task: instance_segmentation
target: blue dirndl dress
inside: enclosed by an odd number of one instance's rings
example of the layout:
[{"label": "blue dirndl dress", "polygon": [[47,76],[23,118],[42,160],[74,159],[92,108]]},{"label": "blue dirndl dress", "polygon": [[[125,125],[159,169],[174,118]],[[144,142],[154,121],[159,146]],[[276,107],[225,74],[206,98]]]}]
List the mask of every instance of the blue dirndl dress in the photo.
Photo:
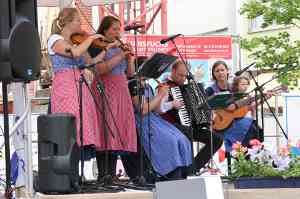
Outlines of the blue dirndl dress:
[{"label": "blue dirndl dress", "polygon": [[[185,135],[173,125],[160,117],[158,113],[152,112],[148,113],[141,118],[140,114],[135,110],[136,123],[138,131],[142,125],[142,132],[139,132],[141,138],[142,145],[148,158],[149,158],[155,171],[160,175],[165,175],[169,173],[179,167],[186,167],[192,164],[192,155],[191,142],[187,139]],[[145,97],[149,97],[150,99],[154,96],[150,89],[145,89]]]},{"label": "blue dirndl dress", "polygon": [[[253,122],[253,119],[248,117],[245,117],[241,118],[235,119],[229,127],[221,131],[216,132],[224,139],[225,150],[228,152],[231,152],[232,150],[232,145],[237,142],[242,142],[247,134]],[[216,93],[221,92],[221,91],[217,85],[215,84],[213,84],[210,88]]]}]

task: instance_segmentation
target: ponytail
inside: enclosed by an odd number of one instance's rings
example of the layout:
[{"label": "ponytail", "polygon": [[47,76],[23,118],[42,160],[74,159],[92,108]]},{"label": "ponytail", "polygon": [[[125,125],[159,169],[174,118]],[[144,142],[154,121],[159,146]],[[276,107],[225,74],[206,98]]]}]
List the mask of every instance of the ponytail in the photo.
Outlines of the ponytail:
[{"label": "ponytail", "polygon": [[51,34],[60,34],[62,30],[62,28],[59,21],[59,18],[55,18],[52,23],[51,32]]},{"label": "ponytail", "polygon": [[76,8],[65,8],[61,10],[57,18],[53,20],[52,26],[51,29],[51,33],[54,34],[60,34],[65,26],[69,23],[71,23],[74,19],[74,18],[78,13]]}]

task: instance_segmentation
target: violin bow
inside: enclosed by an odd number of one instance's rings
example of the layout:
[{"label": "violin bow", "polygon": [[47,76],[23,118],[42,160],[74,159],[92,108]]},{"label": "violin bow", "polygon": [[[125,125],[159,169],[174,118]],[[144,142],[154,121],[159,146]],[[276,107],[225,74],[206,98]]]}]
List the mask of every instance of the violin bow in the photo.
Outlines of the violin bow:
[{"label": "violin bow", "polygon": [[82,6],[87,8],[88,7],[80,2],[80,6],[78,2],[76,0],[75,5],[77,8],[79,12],[79,13],[83,18],[84,19],[91,30],[95,32],[93,33],[96,33],[96,31],[92,25],[90,23],[87,17],[81,9],[80,7],[81,4]]}]

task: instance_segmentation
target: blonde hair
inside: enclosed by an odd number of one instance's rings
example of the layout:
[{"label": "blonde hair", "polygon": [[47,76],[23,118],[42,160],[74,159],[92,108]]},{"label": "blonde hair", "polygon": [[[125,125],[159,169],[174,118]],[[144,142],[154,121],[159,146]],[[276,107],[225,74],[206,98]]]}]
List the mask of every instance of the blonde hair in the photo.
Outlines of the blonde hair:
[{"label": "blonde hair", "polygon": [[76,8],[63,8],[59,13],[58,17],[55,19],[53,21],[51,29],[51,33],[54,34],[60,34],[65,26],[73,21],[76,15],[78,15],[78,12]]},{"label": "blonde hair", "polygon": [[246,80],[248,85],[250,85],[250,81],[248,77],[244,76],[238,76],[234,78],[232,86],[232,91],[235,92],[239,92],[239,85],[241,80]]}]

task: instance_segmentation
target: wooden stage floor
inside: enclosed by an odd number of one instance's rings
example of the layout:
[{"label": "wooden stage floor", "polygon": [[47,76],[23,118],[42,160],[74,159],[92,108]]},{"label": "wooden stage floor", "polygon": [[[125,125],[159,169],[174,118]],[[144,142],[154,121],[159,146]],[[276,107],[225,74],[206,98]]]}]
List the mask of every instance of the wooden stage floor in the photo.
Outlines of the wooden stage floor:
[{"label": "wooden stage floor", "polygon": [[[300,188],[292,188],[270,189],[234,189],[232,184],[223,184],[224,195],[224,199],[250,199],[248,198],[255,199],[287,199],[300,198]],[[35,198],[42,199],[154,199],[154,194],[149,191],[137,191],[131,190],[126,192],[112,193],[104,193],[82,194],[78,194],[56,195],[47,195],[40,193],[37,194]],[[188,199],[188,192],[186,198],[184,199]]]}]

